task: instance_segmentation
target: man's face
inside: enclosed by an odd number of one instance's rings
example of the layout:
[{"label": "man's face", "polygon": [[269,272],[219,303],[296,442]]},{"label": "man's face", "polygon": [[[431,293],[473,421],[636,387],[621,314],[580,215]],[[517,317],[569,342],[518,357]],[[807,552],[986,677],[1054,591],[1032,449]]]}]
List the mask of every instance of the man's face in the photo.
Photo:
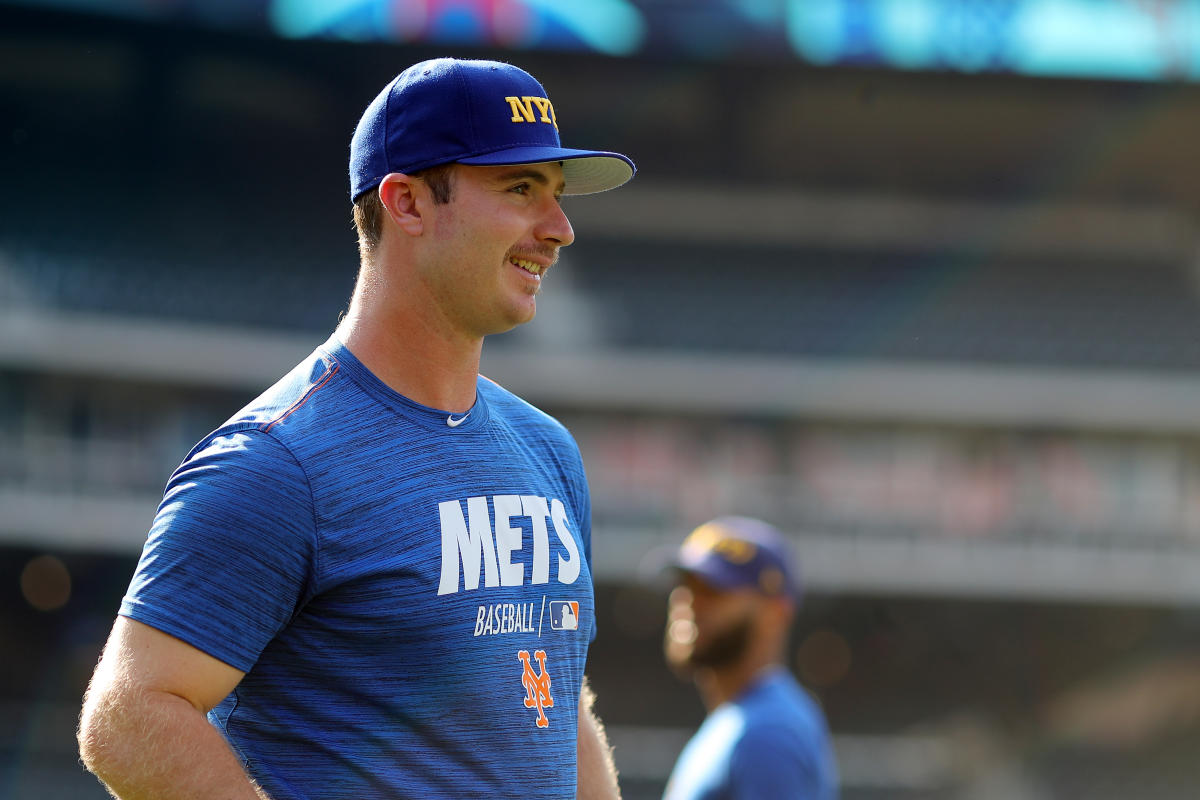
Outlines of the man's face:
[{"label": "man's face", "polygon": [[426,243],[423,275],[453,328],[472,337],[502,332],[532,319],[536,311],[536,297],[545,274],[557,259],[559,249],[575,240],[572,228],[559,203],[563,186],[562,168],[557,162],[530,165],[487,167],[456,165],[450,203],[431,206],[428,220],[431,236]]},{"label": "man's face", "polygon": [[698,668],[719,668],[735,664],[742,659],[756,634],[763,601],[762,595],[753,588],[720,590],[696,576],[688,574],[672,592],[668,602],[668,617],[664,645],[666,660],[673,669],[686,673]]}]

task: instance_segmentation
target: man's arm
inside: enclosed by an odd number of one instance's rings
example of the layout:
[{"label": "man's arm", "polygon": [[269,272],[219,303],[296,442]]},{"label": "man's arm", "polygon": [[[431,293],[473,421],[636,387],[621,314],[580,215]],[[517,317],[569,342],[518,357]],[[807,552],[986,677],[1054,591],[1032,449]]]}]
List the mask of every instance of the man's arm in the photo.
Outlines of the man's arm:
[{"label": "man's arm", "polygon": [[125,617],[118,617],[85,697],[78,735],[81,760],[119,800],[191,800],[218,798],[225,800],[270,800],[254,785],[220,734],[204,716],[240,682],[244,673],[173,637]]},{"label": "man's arm", "polygon": [[584,677],[579,703],[577,761],[577,800],[620,800],[617,772],[610,746],[601,723],[595,715],[592,708],[595,696]]}]

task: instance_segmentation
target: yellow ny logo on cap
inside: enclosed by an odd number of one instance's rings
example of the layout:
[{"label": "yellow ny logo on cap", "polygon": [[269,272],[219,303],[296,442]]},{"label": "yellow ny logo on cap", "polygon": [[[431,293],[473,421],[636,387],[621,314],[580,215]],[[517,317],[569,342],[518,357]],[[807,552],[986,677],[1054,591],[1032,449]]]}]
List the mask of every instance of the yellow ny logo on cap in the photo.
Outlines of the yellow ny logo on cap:
[{"label": "yellow ny logo on cap", "polygon": [[[511,106],[512,114],[511,121],[515,123],[532,123],[536,121],[552,124],[557,129],[556,116],[552,105],[548,98],[533,96],[510,96],[503,99]],[[535,106],[538,113],[535,115]]]}]

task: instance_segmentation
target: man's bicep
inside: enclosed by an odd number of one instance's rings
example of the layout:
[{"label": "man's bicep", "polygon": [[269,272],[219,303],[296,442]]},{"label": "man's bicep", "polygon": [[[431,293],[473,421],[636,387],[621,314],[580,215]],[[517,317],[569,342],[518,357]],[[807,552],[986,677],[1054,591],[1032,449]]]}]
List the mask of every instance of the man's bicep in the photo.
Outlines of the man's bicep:
[{"label": "man's bicep", "polygon": [[182,698],[204,714],[218,704],[234,689],[244,676],[243,672],[172,636],[145,624],[124,616],[118,616],[112,630],[95,681],[104,686],[93,686],[111,692],[162,693]]}]

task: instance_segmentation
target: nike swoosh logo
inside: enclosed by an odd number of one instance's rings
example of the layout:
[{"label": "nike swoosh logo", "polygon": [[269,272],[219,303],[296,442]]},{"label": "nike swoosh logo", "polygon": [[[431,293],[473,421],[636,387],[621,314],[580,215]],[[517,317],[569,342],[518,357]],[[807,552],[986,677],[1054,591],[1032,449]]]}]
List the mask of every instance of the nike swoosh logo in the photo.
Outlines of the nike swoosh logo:
[{"label": "nike swoosh logo", "polygon": [[453,414],[448,415],[446,419],[446,423],[449,427],[453,428],[458,426],[469,417],[470,412],[468,412],[458,419],[455,419]]}]

